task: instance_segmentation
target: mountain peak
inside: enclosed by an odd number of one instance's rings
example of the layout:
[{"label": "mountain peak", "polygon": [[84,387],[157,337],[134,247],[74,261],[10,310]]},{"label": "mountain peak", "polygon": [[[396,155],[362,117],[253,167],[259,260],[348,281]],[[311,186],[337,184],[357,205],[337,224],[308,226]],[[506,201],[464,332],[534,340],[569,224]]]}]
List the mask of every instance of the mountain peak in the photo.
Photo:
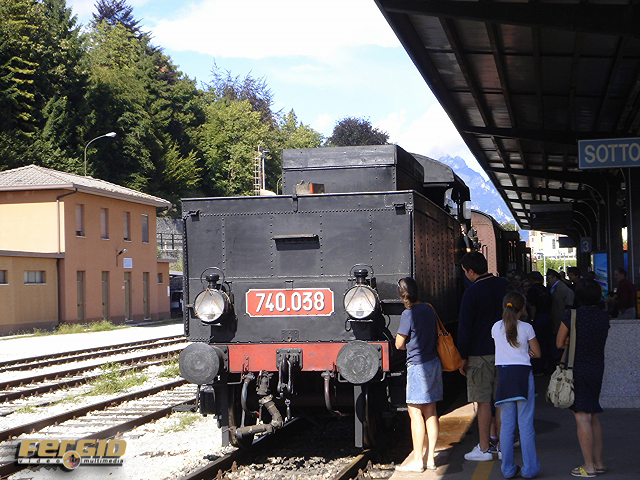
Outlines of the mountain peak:
[{"label": "mountain peak", "polygon": [[472,208],[487,213],[500,223],[507,222],[515,222],[506,204],[493,185],[485,180],[482,175],[469,167],[466,163],[464,159],[458,156],[454,157],[446,155],[437,160],[448,166],[466,183],[470,190]]}]

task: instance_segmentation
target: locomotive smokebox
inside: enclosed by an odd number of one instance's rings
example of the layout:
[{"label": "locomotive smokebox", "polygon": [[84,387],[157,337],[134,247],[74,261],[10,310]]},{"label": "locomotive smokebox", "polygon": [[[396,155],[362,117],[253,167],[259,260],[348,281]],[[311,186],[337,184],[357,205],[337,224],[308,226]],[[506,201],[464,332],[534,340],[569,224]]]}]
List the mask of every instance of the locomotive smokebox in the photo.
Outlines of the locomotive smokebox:
[{"label": "locomotive smokebox", "polygon": [[185,348],[181,353],[179,359],[179,369],[182,377],[191,383],[202,385],[212,383],[219,372],[221,364],[224,364],[224,353],[217,347],[202,343],[193,343]]},{"label": "locomotive smokebox", "polygon": [[359,340],[355,340],[344,345],[340,350],[337,356],[336,365],[341,376],[351,383],[356,384],[363,384],[372,380],[381,368],[381,353],[379,345],[375,345]]}]

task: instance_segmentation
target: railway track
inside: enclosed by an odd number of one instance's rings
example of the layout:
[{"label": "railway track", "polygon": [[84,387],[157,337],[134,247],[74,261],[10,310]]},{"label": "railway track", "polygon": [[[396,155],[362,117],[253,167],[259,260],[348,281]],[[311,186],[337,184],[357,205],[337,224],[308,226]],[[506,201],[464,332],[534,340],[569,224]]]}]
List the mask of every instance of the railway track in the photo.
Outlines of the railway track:
[{"label": "railway track", "polygon": [[136,350],[144,349],[159,348],[182,343],[186,341],[183,335],[176,335],[167,337],[159,338],[148,340],[125,343],[103,347],[99,347],[69,351],[4,361],[0,361],[0,373],[11,371],[28,370],[56,365],[81,361],[124,353]]},{"label": "railway track", "polygon": [[[105,363],[94,363],[81,367],[51,372],[39,375],[17,378],[0,382],[0,403],[16,399],[53,391],[63,388],[67,388],[85,383],[96,377],[98,375],[82,375],[99,367]],[[141,364],[139,367],[149,366],[153,362],[157,360],[170,358],[177,355],[182,351],[182,347],[178,348],[120,359],[116,362],[122,365]],[[16,390],[17,387],[25,386],[27,385],[36,385],[31,387]]]},{"label": "railway track", "polygon": [[[196,387],[181,379],[162,385],[113,398],[15,427],[0,432],[0,441],[5,441],[0,446],[0,458],[14,458],[18,442],[10,441],[23,434],[37,433],[37,438],[61,438],[78,440],[83,439],[100,439],[111,438],[121,433],[170,414],[174,408],[188,404],[195,404]],[[0,478],[10,475],[26,467],[12,462],[0,463]]]},{"label": "railway track", "polygon": [[[347,446],[350,442],[351,438],[344,442],[344,436],[334,436],[338,423],[331,421],[329,427],[321,426],[304,418],[297,418],[287,423],[282,429],[271,434],[259,437],[248,450],[236,450],[213,460],[208,464],[182,477],[181,480],[240,479],[257,477],[278,479],[301,478],[323,478],[335,480],[344,480],[355,478],[367,469],[374,452],[370,450],[362,451]],[[345,429],[343,424],[337,428],[340,433]]]}]

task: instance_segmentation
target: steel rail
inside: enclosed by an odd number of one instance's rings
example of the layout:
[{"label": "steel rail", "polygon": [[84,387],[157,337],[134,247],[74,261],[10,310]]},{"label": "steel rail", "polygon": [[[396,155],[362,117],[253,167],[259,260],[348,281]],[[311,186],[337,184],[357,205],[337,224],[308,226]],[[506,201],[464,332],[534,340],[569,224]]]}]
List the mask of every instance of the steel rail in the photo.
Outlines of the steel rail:
[{"label": "steel rail", "polygon": [[[77,439],[77,440],[90,439],[102,439],[115,437],[119,434],[133,429],[138,426],[148,423],[171,414],[175,407],[191,403],[195,403],[195,396],[193,399],[176,403],[156,411],[119,424],[115,426]],[[0,465],[0,478],[4,478],[30,466],[31,465],[21,465],[14,462]]]},{"label": "steel rail", "polygon": [[109,350],[104,350],[93,353],[80,354],[75,356],[67,356],[57,359],[53,359],[41,361],[36,361],[9,366],[4,368],[0,368],[0,372],[28,370],[36,368],[42,368],[54,365],[60,365],[68,363],[84,361],[94,358],[109,356],[136,350],[160,348],[177,344],[189,342],[183,337],[179,339],[163,341],[156,343],[151,342],[134,346],[125,347]]},{"label": "steel rail", "polygon": [[[12,400],[19,399],[36,395],[55,391],[60,389],[73,387],[90,382],[102,376],[102,373],[101,373],[74,379],[45,385],[29,389],[0,394],[0,403]],[[149,362],[129,367],[121,368],[118,373],[122,373],[147,368],[151,366],[161,365],[167,360],[163,359],[163,360]]]},{"label": "steel rail", "polygon": [[[45,374],[30,377],[26,377],[0,382],[0,390],[5,390],[12,387],[16,387],[27,384],[39,383],[48,380],[46,379],[55,380],[62,377],[80,374],[94,369],[99,367],[104,364],[95,364],[88,366],[71,369],[52,372]],[[135,357],[131,357],[119,360],[113,363],[126,364],[165,357],[180,353],[183,349],[176,349],[163,352],[159,352]]]},{"label": "steel rail", "polygon": [[132,400],[149,396],[164,390],[170,390],[186,383],[186,379],[179,380],[114,398],[97,403],[78,408],[64,413],[48,417],[37,421],[0,431],[0,441],[5,441],[10,439],[11,437],[39,430],[45,427],[59,423],[78,417],[83,416],[92,411],[100,410]]},{"label": "steel rail", "polygon": [[182,335],[173,335],[175,336],[163,337],[120,344],[83,349],[72,351],[61,352],[32,357],[28,357],[10,360],[0,361],[0,368],[26,362],[38,362],[49,359],[59,358],[72,355],[76,355],[89,352],[94,352],[116,348],[137,346],[158,341],[179,339],[185,337]]},{"label": "steel rail", "polygon": [[333,480],[349,480],[355,478],[361,478],[361,474],[368,468],[368,463],[372,455],[372,450],[366,450],[356,457],[333,478]]},{"label": "steel rail", "polygon": [[259,449],[270,448],[281,443],[283,437],[291,435],[293,431],[296,431],[308,424],[305,418],[295,418],[288,422],[280,429],[270,434],[266,434],[255,440],[249,449],[238,449],[217,459],[206,465],[185,476],[181,477],[181,480],[208,480],[218,478],[220,472],[224,472],[233,469],[235,464],[243,463]]}]

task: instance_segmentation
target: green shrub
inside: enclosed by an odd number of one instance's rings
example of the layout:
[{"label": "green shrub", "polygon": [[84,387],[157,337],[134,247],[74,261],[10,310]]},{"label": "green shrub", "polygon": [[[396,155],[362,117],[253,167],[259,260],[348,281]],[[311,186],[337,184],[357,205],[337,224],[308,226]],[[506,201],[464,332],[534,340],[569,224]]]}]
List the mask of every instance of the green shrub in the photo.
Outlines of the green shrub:
[{"label": "green shrub", "polygon": [[195,413],[188,412],[176,413],[177,418],[177,422],[173,425],[164,429],[163,433],[177,432],[185,430],[186,428],[197,421],[201,416]]},{"label": "green shrub", "polygon": [[179,365],[179,361],[178,356],[167,361],[162,364],[165,368],[158,376],[164,378],[170,378],[180,376]]},{"label": "green shrub", "polygon": [[123,374],[120,370],[122,364],[118,363],[108,362],[100,367],[103,373],[97,379],[92,382],[92,388],[86,395],[94,395],[115,394],[127,388],[140,385],[146,382],[149,377],[145,374],[139,374],[135,369]]}]

